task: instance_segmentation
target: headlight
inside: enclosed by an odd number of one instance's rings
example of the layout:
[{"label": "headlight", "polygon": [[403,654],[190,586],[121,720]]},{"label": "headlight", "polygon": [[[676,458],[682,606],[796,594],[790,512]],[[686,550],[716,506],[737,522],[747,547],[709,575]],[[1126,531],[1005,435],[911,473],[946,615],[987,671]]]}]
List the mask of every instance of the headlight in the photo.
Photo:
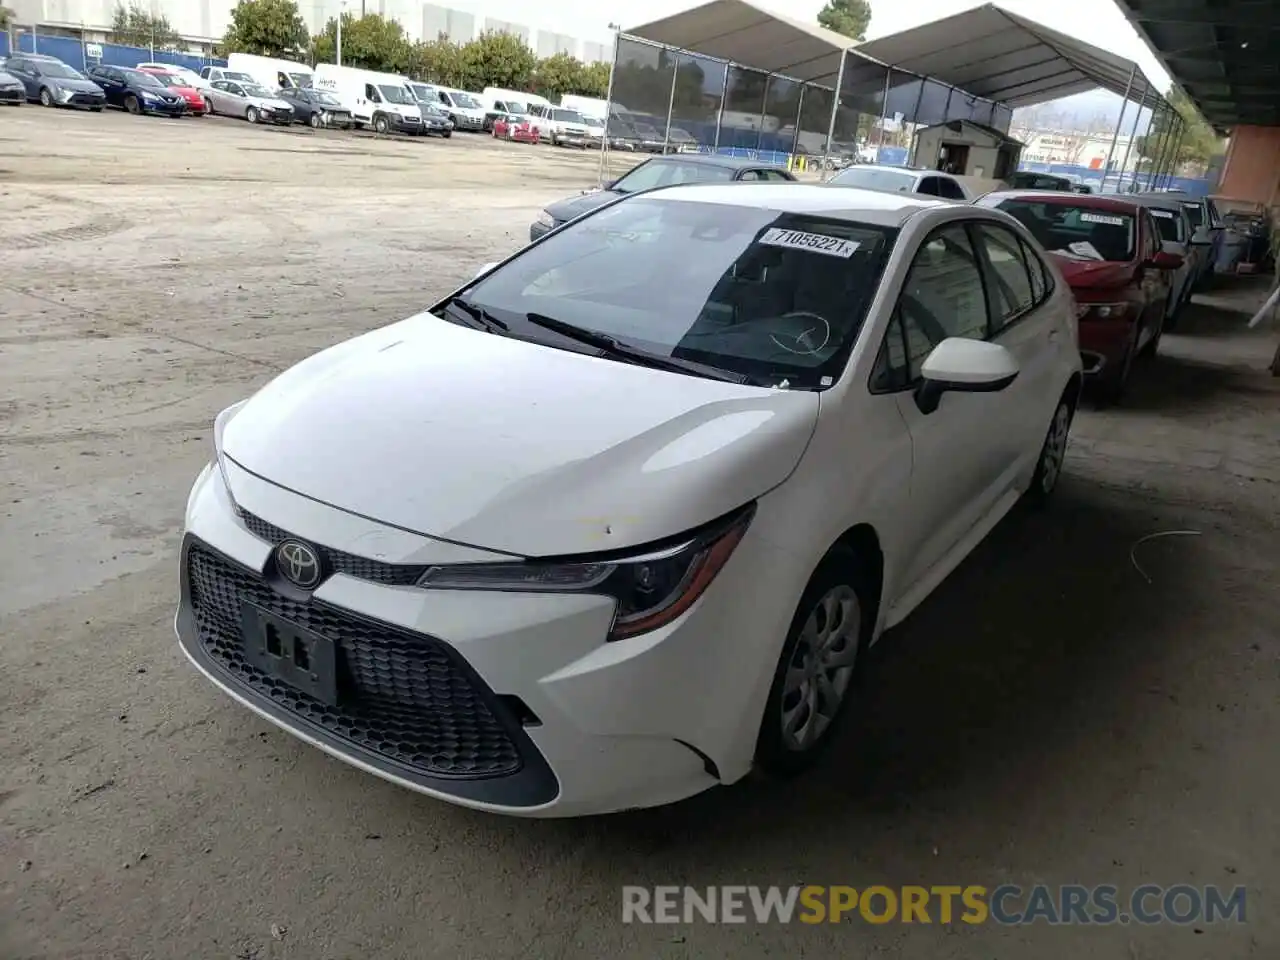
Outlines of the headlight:
[{"label": "headlight", "polygon": [[537,218],[538,223],[549,228],[554,228],[556,225],[556,220],[546,210],[540,212]]},{"label": "headlight", "polygon": [[230,486],[225,468],[224,459],[222,453],[222,439],[226,426],[248,401],[247,398],[221,411],[215,419],[213,434],[213,458],[221,474],[225,486],[230,490]]},{"label": "headlight", "polygon": [[58,99],[65,102],[70,100],[74,95],[73,91],[66,89],[58,89],[56,95]]},{"label": "headlight", "polygon": [[560,560],[532,560],[512,563],[466,564],[430,567],[419,580],[419,586],[430,589],[481,590],[504,592],[587,593],[612,597],[618,605],[608,639],[613,641],[654,630],[677,619],[695,603],[723,567],[742,538],[756,510],[753,503],[668,546],[644,552]]},{"label": "headlight", "polygon": [[1131,306],[1125,302],[1116,303],[1081,303],[1077,304],[1076,318],[1081,319],[1088,316],[1100,319],[1118,319],[1124,316]]},{"label": "headlight", "polygon": [[142,90],[141,95],[142,99],[150,101],[157,99],[157,95],[150,91]]}]

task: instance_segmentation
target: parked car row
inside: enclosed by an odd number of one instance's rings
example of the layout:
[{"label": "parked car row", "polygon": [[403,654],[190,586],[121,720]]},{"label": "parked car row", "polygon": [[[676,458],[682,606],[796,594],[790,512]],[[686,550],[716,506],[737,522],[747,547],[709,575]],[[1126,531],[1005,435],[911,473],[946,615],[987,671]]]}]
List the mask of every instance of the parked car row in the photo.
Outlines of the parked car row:
[{"label": "parked car row", "polygon": [[[1075,298],[1083,372],[1096,399],[1109,404],[1122,399],[1138,358],[1155,355],[1163,333],[1174,328],[1193,292],[1212,280],[1224,225],[1212,201],[1174,192],[1097,195],[1064,190],[1018,190],[1003,182],[922,170],[858,164],[839,172],[826,186],[965,203],[1001,210],[1016,219],[1055,265]],[[595,210],[633,194],[681,184],[796,180],[792,173],[778,165],[713,155],[654,157],[600,188],[549,205],[529,228],[531,242]],[[1015,273],[1008,295],[1020,298],[1034,293]]]}]

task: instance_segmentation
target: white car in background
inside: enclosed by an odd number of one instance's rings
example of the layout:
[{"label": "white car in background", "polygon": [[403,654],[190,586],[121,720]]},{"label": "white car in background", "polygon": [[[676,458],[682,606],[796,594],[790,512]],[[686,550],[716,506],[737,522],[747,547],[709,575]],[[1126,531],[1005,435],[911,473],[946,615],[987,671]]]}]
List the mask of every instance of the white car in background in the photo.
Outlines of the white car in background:
[{"label": "white car in background", "polygon": [[[554,106],[545,116],[536,116],[531,119],[541,138],[548,140],[554,146],[571,146],[583,149],[593,144],[593,137],[589,130],[588,121],[575,110]],[[602,140],[603,131],[599,133]]]},{"label": "white car in background", "polygon": [[1001,211],[910,196],[796,184],[689,184],[626,196],[551,231],[419,315],[333,347],[305,360],[216,418],[213,461],[199,474],[186,507],[177,631],[183,651],[214,684],[269,721],[364,770],[437,798],[484,810],[526,816],[569,816],[664,804],[743,777],[753,768],[784,776],[813,763],[834,737],[868,646],[927,597],[1022,497],[1045,501],[1057,487],[1082,377],[1071,292],[1021,224]]},{"label": "white car in background", "polygon": [[841,169],[828,183],[835,186],[920,195],[964,202],[971,202],[988,193],[998,189],[1007,189],[1008,185],[1001,181],[948,174],[935,170],[899,167],[887,165],[856,163]]}]

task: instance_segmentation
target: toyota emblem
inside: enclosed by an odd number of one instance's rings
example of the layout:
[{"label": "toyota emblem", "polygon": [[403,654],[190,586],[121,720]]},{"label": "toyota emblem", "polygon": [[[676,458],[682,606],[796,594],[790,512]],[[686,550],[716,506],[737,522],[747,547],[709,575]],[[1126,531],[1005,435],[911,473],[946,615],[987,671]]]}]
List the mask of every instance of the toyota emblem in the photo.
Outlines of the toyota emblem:
[{"label": "toyota emblem", "polygon": [[305,543],[295,540],[286,540],[277,547],[277,566],[284,577],[297,586],[304,589],[311,589],[321,581],[322,573],[320,557],[315,549]]}]

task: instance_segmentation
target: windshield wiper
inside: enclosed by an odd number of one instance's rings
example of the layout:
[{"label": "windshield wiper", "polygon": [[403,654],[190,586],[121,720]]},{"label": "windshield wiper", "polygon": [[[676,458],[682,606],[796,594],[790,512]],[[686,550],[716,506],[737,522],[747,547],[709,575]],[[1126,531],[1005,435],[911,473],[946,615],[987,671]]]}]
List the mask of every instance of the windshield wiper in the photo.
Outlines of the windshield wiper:
[{"label": "windshield wiper", "polygon": [[525,314],[525,319],[533,325],[550,330],[567,338],[599,349],[611,358],[652,368],[684,373],[727,382],[741,384],[748,382],[748,378],[744,375],[708,365],[654,353],[618,340],[612,336],[573,325],[553,317],[533,312]]},{"label": "windshield wiper", "polygon": [[487,310],[459,296],[455,296],[445,303],[445,308],[452,307],[468,318],[467,325],[490,332],[509,332],[508,324],[494,316]]}]

